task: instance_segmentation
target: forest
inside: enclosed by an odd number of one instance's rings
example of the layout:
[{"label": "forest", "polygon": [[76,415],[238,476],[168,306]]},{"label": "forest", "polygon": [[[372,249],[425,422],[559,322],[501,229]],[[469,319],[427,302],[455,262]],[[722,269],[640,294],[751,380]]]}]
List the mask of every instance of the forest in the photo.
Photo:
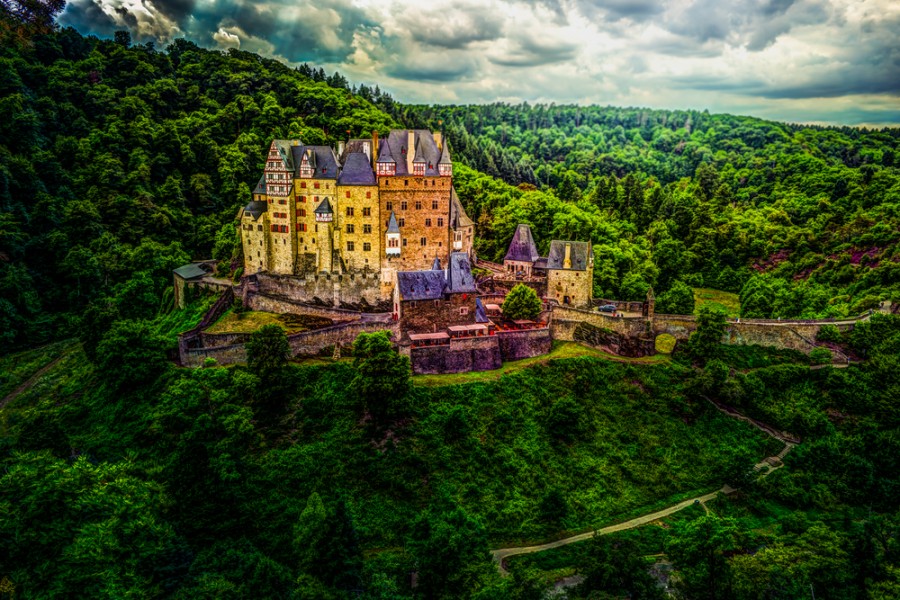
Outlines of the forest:
[{"label": "forest", "polygon": [[[125,32],[106,41],[67,30],[29,32],[24,41],[4,28],[0,56],[0,393],[0,594],[17,597],[304,598],[540,598],[559,574],[584,576],[571,598],[657,598],[662,593],[647,573],[654,556],[667,555],[675,593],[684,598],[789,599],[804,597],[877,600],[900,597],[900,454],[898,430],[900,318],[880,314],[846,334],[826,327],[821,339],[860,360],[846,369],[812,368],[808,357],[794,353],[720,346],[722,316],[704,311],[702,329],[670,358],[628,364],[572,346],[556,347],[550,358],[491,380],[413,378],[383,335],[361,337],[343,360],[286,361],[280,331],[260,331],[247,365],[182,370],[168,360],[177,334],[197,323],[211,299],[197,296],[184,310],[172,307],[171,270],[192,259],[212,257],[231,272],[241,265],[234,218],[258,178],[271,137],[299,137],[309,143],[327,143],[399,127],[443,128],[455,153],[454,183],[477,227],[479,256],[499,260],[517,223],[529,223],[543,252],[551,239],[592,240],[595,257],[595,297],[641,300],[652,285],[662,309],[677,312],[684,290],[707,287],[739,294],[741,316],[786,318],[854,315],[888,301],[900,302],[900,173],[895,162],[899,131],[808,127],[697,112],[565,106],[412,106],[307,65],[294,69],[243,51],[215,52],[180,39],[164,49],[133,43]],[[586,531],[720,488],[726,482],[740,491],[664,524],[511,562],[509,577],[501,577],[488,550]],[[713,399],[802,439],[773,474],[758,480],[751,467],[781,449],[771,438],[713,408]]]}]

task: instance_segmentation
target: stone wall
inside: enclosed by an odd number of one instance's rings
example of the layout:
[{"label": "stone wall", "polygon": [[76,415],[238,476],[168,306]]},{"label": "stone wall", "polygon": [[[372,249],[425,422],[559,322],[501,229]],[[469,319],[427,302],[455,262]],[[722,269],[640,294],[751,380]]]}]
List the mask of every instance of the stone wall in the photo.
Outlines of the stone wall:
[{"label": "stone wall", "polygon": [[[419,177],[418,176],[378,177],[381,221],[380,232],[384,232],[392,210],[400,223],[401,252],[399,257],[386,257],[382,262],[383,267],[387,266],[397,271],[424,270],[430,268],[435,257],[440,257],[442,266],[446,266],[451,249],[450,226],[451,177]],[[424,246],[419,242],[423,236],[427,242]],[[420,208],[416,207],[416,202],[420,202]]]},{"label": "stone wall", "polygon": [[547,296],[556,300],[561,304],[568,304],[572,306],[581,308],[591,306],[592,287],[593,285],[591,269],[582,271],[563,269],[549,269],[547,279]]},{"label": "stone wall", "polygon": [[346,346],[352,344],[358,335],[363,332],[370,333],[378,331],[389,331],[395,341],[399,334],[396,324],[392,323],[361,321],[356,322],[342,323],[329,327],[289,335],[288,340],[292,356],[310,356],[319,354],[323,349],[337,345]]},{"label": "stone wall", "polygon": [[276,295],[250,293],[247,297],[247,307],[254,310],[284,314],[298,314],[319,316],[329,318],[336,321],[353,321],[363,319],[384,322],[391,321],[391,313],[361,313],[357,311],[307,304]]},{"label": "stone wall", "polygon": [[216,360],[219,365],[223,365],[246,362],[246,352],[244,344],[235,344],[237,345],[224,346],[212,348],[193,348],[185,350],[180,353],[181,364],[186,367],[195,367],[202,366],[204,362],[207,358],[212,358]]},{"label": "stone wall", "polygon": [[409,354],[414,374],[458,373],[462,372],[491,370],[500,368],[502,364],[500,347],[496,336],[486,336],[451,340],[451,344],[416,348],[405,347],[403,352]]},{"label": "stone wall", "polygon": [[579,323],[575,329],[573,337],[576,342],[588,346],[601,349],[617,355],[631,357],[641,357],[655,354],[655,343],[654,338],[641,339],[618,333],[614,331],[586,323]]},{"label": "stone wall", "polygon": [[551,323],[552,338],[568,341],[574,341],[574,333],[579,323],[585,322],[598,327],[611,330],[621,334],[637,338],[645,337],[649,333],[647,319],[637,318],[614,317],[608,314],[560,306],[554,306]]},{"label": "stone wall", "polygon": [[531,330],[515,331],[498,331],[495,336],[499,341],[501,355],[503,360],[516,360],[538,356],[549,353],[552,345],[552,336],[549,328]]},{"label": "stone wall", "polygon": [[261,272],[257,276],[260,293],[281,296],[297,302],[312,302],[315,297],[327,304],[338,307],[342,304],[359,304],[364,302],[373,307],[386,298],[381,298],[382,290],[379,273],[375,271],[362,271],[340,274],[321,274],[292,277],[285,277]]},{"label": "stone wall", "polygon": [[[450,326],[475,324],[476,294],[449,294],[449,299],[406,301],[400,303],[400,310],[399,317],[402,331],[413,331],[417,333],[442,331]],[[464,315],[461,310],[465,311]]]}]

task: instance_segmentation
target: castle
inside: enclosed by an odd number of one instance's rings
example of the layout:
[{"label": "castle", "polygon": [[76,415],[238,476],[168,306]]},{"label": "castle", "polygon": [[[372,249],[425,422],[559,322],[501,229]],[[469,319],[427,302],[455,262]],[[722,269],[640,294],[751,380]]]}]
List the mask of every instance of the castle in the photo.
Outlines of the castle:
[{"label": "castle", "polygon": [[374,132],[371,139],[353,139],[335,149],[327,146],[304,145],[300,140],[273,140],[269,147],[264,172],[240,218],[245,275],[257,275],[261,287],[290,291],[293,297],[320,301],[335,306],[383,306],[392,301],[398,272],[429,269],[435,260],[448,265],[451,252],[460,252],[471,257],[475,226],[466,214],[453,187],[453,166],[448,147],[440,133],[423,130],[394,130],[383,140]]}]

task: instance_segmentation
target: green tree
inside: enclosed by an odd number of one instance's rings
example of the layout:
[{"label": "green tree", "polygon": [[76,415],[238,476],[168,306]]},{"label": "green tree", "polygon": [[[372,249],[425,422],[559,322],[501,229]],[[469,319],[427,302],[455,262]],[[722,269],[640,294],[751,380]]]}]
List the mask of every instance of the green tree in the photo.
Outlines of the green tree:
[{"label": "green tree", "polygon": [[488,548],[486,532],[481,522],[470,516],[460,506],[453,506],[443,512],[435,508],[423,514],[414,525],[408,546],[415,559],[418,575],[418,590],[425,598],[452,599],[471,597],[494,568]]},{"label": "green tree", "polygon": [[505,317],[516,320],[522,319],[533,320],[540,314],[542,307],[542,303],[536,292],[529,286],[519,283],[508,293],[502,305],[503,313]]},{"label": "green tree", "polygon": [[705,515],[693,520],[678,521],[673,527],[672,533],[666,546],[666,551],[680,575],[680,587],[687,598],[713,600],[729,597],[730,577],[725,552],[739,547],[738,538],[739,527],[733,518],[721,518],[714,515]]},{"label": "green tree", "polygon": [[353,349],[355,374],[349,385],[361,402],[363,406],[372,416],[376,423],[381,423],[404,412],[410,387],[411,366],[409,358],[395,351],[391,342],[390,333],[385,331],[370,333],[360,333],[354,342]]},{"label": "green tree", "polygon": [[591,593],[600,592],[605,593],[611,598],[627,597],[636,600],[662,600],[665,596],[654,578],[649,574],[647,564],[643,559],[635,543],[629,540],[621,540],[613,541],[607,536],[595,534],[587,546],[586,551],[579,561],[578,569],[585,579],[577,588],[578,594],[589,597],[594,597]]},{"label": "green tree", "polygon": [[706,306],[702,306],[697,316],[697,328],[691,335],[688,342],[689,352],[694,359],[704,363],[715,354],[721,342],[727,327],[727,318],[725,312]]},{"label": "green tree", "polygon": [[268,381],[286,365],[290,353],[290,349],[284,328],[276,324],[269,324],[262,327],[252,334],[246,346],[248,368],[263,380]]},{"label": "green tree", "polygon": [[95,365],[97,370],[113,388],[119,390],[126,387],[132,390],[138,390],[153,383],[169,366],[167,352],[172,346],[171,342],[157,334],[147,321],[125,321],[116,321],[97,344]]},{"label": "green tree", "polygon": [[693,291],[687,284],[680,280],[676,280],[673,284],[670,289],[663,293],[657,298],[655,308],[656,312],[667,314],[677,314],[688,315],[693,314],[695,306],[695,301]]}]

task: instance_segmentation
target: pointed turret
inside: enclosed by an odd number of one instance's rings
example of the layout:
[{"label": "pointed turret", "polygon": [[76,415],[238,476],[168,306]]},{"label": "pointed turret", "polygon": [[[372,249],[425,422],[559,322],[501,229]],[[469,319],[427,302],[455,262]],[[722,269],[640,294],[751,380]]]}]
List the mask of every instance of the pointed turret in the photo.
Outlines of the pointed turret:
[{"label": "pointed turret", "polygon": [[330,202],[326,196],[314,211],[316,220],[318,222],[329,222],[333,221],[333,211]]},{"label": "pointed turret", "polygon": [[431,270],[435,271],[439,271],[443,270],[440,261],[439,257],[435,256],[433,263],[432,268]]}]

